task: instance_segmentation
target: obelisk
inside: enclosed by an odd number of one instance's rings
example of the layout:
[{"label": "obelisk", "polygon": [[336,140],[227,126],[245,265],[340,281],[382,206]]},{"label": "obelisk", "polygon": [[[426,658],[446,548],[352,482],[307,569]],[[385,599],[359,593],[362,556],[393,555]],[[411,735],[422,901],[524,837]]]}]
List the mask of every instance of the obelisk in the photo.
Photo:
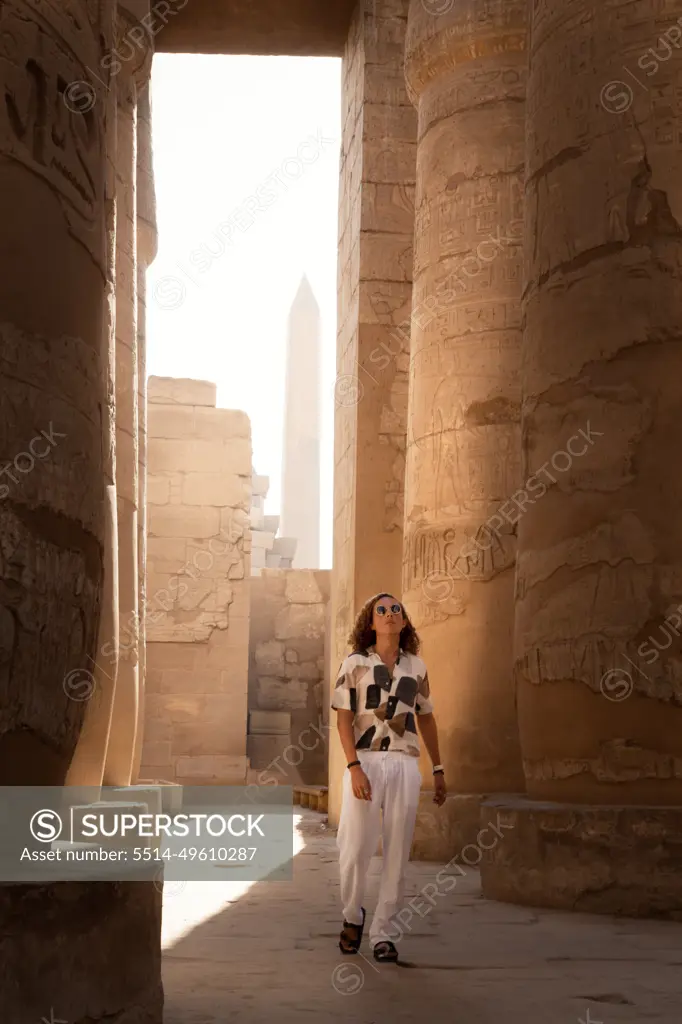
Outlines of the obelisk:
[{"label": "obelisk", "polygon": [[280,532],[282,536],[296,538],[298,542],[293,568],[317,569],[320,564],[320,398],[321,323],[319,307],[308,279],[304,274],[290,311],[288,326],[281,510]]}]

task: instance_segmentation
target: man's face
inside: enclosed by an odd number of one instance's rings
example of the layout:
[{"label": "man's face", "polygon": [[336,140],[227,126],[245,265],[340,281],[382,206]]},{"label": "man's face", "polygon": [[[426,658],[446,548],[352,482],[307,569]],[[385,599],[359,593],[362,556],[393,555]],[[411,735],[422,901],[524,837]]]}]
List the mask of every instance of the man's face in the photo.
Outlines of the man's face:
[{"label": "man's face", "polygon": [[382,636],[398,636],[405,625],[405,621],[400,601],[391,596],[383,596],[376,601],[373,610],[372,624],[378,638]]}]

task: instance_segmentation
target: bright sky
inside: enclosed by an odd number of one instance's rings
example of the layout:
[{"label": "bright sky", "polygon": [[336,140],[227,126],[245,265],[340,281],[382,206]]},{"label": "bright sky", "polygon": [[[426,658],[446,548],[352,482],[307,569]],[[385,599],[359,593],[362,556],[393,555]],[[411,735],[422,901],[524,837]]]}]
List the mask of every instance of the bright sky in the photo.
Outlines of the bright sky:
[{"label": "bright sky", "polygon": [[174,55],[156,54],[152,74],[154,159],[160,251],[148,275],[148,374],[207,379],[218,384],[218,406],[245,410],[251,419],[255,470],[271,478],[266,511],[279,513],[280,497],[287,314],[303,273],[308,275],[322,313],[322,568],[331,568],[334,402],[341,61],[334,59]]}]

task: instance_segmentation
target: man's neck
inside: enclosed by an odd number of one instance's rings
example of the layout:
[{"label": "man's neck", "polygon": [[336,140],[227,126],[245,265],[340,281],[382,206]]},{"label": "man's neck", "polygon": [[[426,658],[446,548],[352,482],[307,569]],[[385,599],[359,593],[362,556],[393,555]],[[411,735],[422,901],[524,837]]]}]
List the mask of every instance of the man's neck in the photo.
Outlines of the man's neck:
[{"label": "man's neck", "polygon": [[375,645],[375,649],[383,661],[396,661],[399,653],[399,637],[388,636],[384,638],[377,638]]}]

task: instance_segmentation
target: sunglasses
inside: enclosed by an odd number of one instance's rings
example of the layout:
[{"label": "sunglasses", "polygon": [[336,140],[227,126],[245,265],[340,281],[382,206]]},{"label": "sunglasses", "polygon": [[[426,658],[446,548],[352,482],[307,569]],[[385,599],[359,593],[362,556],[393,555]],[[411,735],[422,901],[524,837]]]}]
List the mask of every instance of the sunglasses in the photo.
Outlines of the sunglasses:
[{"label": "sunglasses", "polygon": [[388,609],[386,605],[381,604],[376,606],[375,610],[377,614],[381,616],[386,615],[388,611],[392,612],[393,614],[397,614],[402,612],[402,607],[398,604],[392,604]]}]

